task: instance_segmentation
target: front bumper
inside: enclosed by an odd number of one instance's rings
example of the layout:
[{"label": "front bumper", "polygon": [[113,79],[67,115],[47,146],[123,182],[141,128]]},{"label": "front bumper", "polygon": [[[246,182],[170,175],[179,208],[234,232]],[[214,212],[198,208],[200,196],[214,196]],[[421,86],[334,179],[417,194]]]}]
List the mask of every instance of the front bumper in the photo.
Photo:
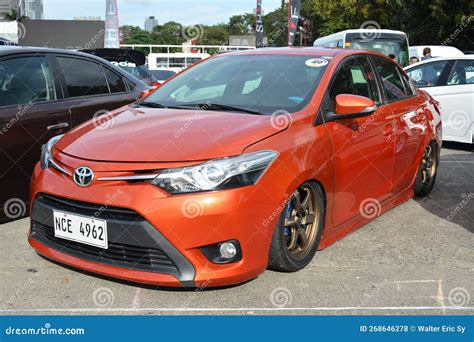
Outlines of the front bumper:
[{"label": "front bumper", "polygon": [[[277,220],[267,220],[282,202],[272,192],[284,194],[278,187],[273,186],[270,191],[258,191],[253,187],[197,194],[170,196],[151,184],[119,182],[97,182],[86,188],[81,188],[74,184],[71,178],[52,169],[43,170],[37,165],[32,178],[31,199],[31,228],[29,238],[30,245],[41,255],[76,268],[124,280],[162,286],[194,287],[223,286],[245,282],[256,277],[266,269],[268,262],[268,254],[274,226]],[[105,219],[108,223],[109,250],[105,250],[72,242],[54,237],[52,218],[52,209]],[[229,240],[237,240],[241,246],[242,260],[227,264],[217,264],[209,261],[200,248]],[[98,172],[99,176],[107,176],[106,172]]]}]

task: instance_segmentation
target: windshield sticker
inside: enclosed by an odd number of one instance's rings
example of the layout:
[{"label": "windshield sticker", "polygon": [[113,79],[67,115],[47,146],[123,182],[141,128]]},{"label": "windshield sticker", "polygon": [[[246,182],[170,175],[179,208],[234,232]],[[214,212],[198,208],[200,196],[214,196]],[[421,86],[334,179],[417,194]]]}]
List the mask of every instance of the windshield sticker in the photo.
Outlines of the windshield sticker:
[{"label": "windshield sticker", "polygon": [[312,68],[317,68],[325,66],[328,64],[328,61],[324,59],[320,58],[315,58],[307,60],[306,59],[305,65]]}]

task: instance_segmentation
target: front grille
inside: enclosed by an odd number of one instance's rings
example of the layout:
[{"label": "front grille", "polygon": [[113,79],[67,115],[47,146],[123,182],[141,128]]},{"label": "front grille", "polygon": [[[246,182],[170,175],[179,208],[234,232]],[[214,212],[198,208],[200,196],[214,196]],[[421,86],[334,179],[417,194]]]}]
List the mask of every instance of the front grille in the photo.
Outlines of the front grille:
[{"label": "front grille", "polygon": [[34,220],[32,223],[32,230],[33,236],[41,237],[40,241],[61,252],[86,259],[96,262],[134,269],[148,271],[156,271],[162,273],[174,274],[176,271],[176,266],[166,254],[161,249],[145,248],[137,246],[109,242],[107,250],[55,237],[54,234],[54,227],[42,225]]},{"label": "front grille", "polygon": [[[31,231],[31,238],[36,240],[53,249],[66,254],[86,260],[118,267],[173,275],[184,283],[190,284],[194,276],[194,267],[147,221],[142,216],[130,209],[104,206],[41,194],[33,202],[31,220],[32,224]],[[102,219],[107,221],[108,249],[104,249],[56,237],[54,233],[53,210],[62,211],[73,214]]]}]

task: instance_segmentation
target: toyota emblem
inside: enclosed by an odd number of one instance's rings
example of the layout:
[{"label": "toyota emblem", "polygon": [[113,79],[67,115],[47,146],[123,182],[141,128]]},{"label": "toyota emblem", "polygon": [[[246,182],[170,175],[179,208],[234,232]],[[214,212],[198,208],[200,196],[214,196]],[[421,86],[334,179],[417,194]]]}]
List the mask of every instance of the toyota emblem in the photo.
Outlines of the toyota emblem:
[{"label": "toyota emblem", "polygon": [[73,178],[74,182],[79,186],[84,187],[90,186],[93,181],[94,177],[94,173],[93,172],[89,167],[84,167],[84,166],[76,169],[74,173]]}]

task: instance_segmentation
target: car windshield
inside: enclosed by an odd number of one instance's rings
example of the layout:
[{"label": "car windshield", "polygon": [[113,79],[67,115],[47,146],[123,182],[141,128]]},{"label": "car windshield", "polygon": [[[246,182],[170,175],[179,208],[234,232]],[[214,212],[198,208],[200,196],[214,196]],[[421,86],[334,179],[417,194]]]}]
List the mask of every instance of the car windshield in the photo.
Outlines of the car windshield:
[{"label": "car windshield", "polygon": [[245,108],[263,114],[271,114],[277,111],[295,112],[301,110],[311,99],[327,67],[328,59],[312,56],[274,55],[244,55],[240,56],[221,56],[210,59],[187,70],[165,84],[147,98],[145,102],[153,102],[168,107],[205,105],[207,104]]},{"label": "car windshield", "polygon": [[361,34],[348,34],[346,38],[346,43],[350,43],[350,48],[359,49],[365,49],[379,52],[386,55],[392,54],[396,56],[396,62],[402,66],[405,66],[409,64],[409,58],[408,47],[406,39],[404,35],[386,34],[374,33],[374,36],[365,36]]}]

